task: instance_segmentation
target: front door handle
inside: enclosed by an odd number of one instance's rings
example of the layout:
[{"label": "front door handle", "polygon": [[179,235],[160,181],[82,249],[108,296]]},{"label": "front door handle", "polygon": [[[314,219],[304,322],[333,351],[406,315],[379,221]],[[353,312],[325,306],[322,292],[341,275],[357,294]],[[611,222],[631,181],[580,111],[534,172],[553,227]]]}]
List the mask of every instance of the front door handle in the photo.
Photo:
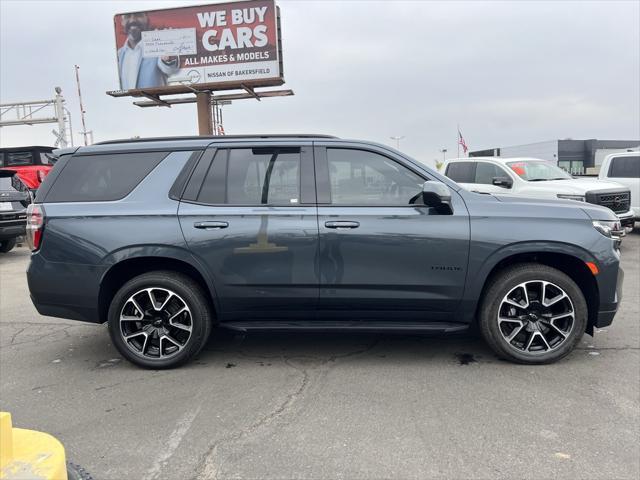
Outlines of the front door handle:
[{"label": "front door handle", "polygon": [[227,223],[229,222],[219,221],[205,221],[203,222],[196,222],[194,223],[194,227],[198,229],[220,229],[227,228],[229,224]]},{"label": "front door handle", "polygon": [[329,221],[325,222],[325,228],[340,229],[354,229],[359,227],[360,223],[356,221]]}]

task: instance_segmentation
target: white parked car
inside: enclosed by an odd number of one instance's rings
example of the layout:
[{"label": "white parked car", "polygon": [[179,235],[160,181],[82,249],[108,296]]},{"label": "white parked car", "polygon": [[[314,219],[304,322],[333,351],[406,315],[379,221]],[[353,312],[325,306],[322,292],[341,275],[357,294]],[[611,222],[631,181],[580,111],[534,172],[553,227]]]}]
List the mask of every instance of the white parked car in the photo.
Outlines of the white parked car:
[{"label": "white parked car", "polygon": [[565,171],[552,163],[544,160],[532,158],[472,157],[446,160],[440,171],[467,190],[483,193],[499,193],[503,195],[513,195],[538,198],[568,199],[607,206],[617,214],[626,230],[630,231],[633,227],[635,214],[631,209],[631,193],[630,188],[619,183],[592,178],[574,178]]},{"label": "white parked car", "polygon": [[605,157],[601,166],[599,176],[600,180],[607,180],[614,181],[623,185],[629,189],[631,194],[631,208],[633,212],[635,221],[640,222],[640,151],[629,152],[612,154]]}]

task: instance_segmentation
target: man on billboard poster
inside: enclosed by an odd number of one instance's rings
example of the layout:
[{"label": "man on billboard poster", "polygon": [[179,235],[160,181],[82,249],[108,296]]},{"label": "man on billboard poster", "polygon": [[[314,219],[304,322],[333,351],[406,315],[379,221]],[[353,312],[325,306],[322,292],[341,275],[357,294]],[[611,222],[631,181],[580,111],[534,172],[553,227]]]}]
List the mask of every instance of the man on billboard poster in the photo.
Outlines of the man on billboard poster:
[{"label": "man on billboard poster", "polygon": [[178,72],[179,68],[179,56],[143,57],[142,32],[150,30],[148,18],[145,13],[122,14],[121,23],[127,37],[125,43],[118,51],[118,59],[121,89],[125,90],[163,86],[167,84],[167,77]]}]

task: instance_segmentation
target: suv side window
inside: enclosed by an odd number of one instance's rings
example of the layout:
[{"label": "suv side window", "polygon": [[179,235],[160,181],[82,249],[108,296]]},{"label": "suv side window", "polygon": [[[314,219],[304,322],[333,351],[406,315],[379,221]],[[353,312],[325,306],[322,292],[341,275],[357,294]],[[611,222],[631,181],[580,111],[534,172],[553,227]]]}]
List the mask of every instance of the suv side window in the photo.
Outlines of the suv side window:
[{"label": "suv side window", "polygon": [[409,205],[414,198],[422,191],[422,186],[425,181],[422,177],[394,161],[382,155],[372,152],[356,149],[326,148],[330,182],[331,203],[335,205],[347,205],[360,206],[383,205],[389,206],[402,205]]},{"label": "suv side window", "polygon": [[484,184],[493,185],[493,177],[505,177],[510,178],[508,174],[504,170],[498,166],[491,163],[485,162],[478,162],[477,165],[475,175],[475,179],[473,183],[480,184]]},{"label": "suv side window", "polygon": [[626,156],[624,157],[616,157],[612,158],[608,176],[616,178],[640,178],[640,156]]},{"label": "suv side window", "polygon": [[470,161],[468,162],[456,162],[448,164],[445,174],[447,177],[458,183],[475,183],[475,179],[476,163]]},{"label": "suv side window", "polygon": [[132,152],[126,153],[91,155],[80,155],[71,157],[58,176],[46,195],[45,202],[80,202],[113,201],[124,198],[167,156],[168,152]]},{"label": "suv side window", "polygon": [[208,204],[257,205],[295,205],[300,203],[300,148],[278,148],[268,147],[266,148],[243,148],[218,150],[212,163],[208,168],[196,202]]}]

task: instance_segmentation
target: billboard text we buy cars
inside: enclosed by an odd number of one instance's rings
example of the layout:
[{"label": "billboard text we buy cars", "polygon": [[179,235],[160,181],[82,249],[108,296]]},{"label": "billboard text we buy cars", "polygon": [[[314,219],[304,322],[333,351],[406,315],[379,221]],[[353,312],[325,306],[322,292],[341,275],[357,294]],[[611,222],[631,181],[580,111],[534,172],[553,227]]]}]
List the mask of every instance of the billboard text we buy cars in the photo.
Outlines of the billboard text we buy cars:
[{"label": "billboard text we buy cars", "polygon": [[114,16],[114,20],[120,90],[129,90],[160,88],[170,85],[187,83],[192,85],[251,82],[263,86],[282,84],[281,57],[277,7],[274,0],[252,0],[246,1],[118,14]]}]

